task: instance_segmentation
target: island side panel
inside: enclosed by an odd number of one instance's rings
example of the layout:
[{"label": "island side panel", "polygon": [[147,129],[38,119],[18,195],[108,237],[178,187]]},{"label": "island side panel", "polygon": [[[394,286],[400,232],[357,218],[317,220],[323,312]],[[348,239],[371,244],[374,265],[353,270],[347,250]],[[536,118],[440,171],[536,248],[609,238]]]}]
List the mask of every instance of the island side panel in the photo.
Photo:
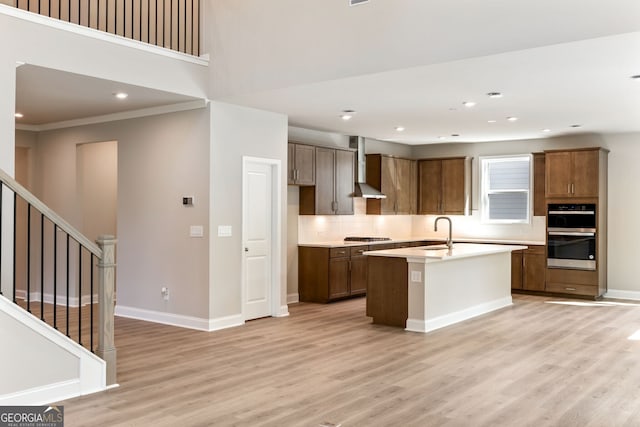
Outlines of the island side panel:
[{"label": "island side panel", "polygon": [[404,328],[406,324],[408,309],[408,293],[407,284],[408,270],[406,258],[368,256],[367,261],[368,276],[366,310],[366,315],[372,317],[373,323],[394,326],[400,326]]},{"label": "island side panel", "polygon": [[508,306],[512,304],[511,293],[511,252],[500,253],[443,262],[434,262],[425,264],[425,309],[426,331],[433,330]]}]

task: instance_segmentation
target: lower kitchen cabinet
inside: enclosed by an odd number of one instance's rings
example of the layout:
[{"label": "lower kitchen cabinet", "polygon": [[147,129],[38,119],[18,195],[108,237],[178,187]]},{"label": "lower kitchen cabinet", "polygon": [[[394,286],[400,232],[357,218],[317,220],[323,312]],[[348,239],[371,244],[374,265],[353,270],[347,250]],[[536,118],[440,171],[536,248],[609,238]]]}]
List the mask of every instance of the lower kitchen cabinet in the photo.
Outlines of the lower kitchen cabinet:
[{"label": "lower kitchen cabinet", "polygon": [[512,264],[511,271],[512,289],[534,291],[545,291],[546,259],[545,246],[530,246],[528,249],[512,252]]},{"label": "lower kitchen cabinet", "polygon": [[352,296],[365,295],[366,291],[367,275],[366,256],[362,254],[370,248],[366,245],[352,246],[331,248],[319,247],[299,247],[298,258],[299,296],[300,302],[319,302],[324,303]]},{"label": "lower kitchen cabinet", "polygon": [[597,271],[554,268],[548,268],[546,271],[546,291],[556,293],[593,297],[601,296],[607,290],[599,285],[599,277]]}]

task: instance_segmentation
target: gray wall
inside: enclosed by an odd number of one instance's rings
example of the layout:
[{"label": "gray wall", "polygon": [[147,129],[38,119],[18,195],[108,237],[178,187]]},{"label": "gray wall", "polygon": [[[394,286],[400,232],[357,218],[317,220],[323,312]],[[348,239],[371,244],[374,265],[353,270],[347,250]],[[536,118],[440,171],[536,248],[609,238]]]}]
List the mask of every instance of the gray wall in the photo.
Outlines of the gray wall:
[{"label": "gray wall", "polygon": [[213,234],[219,225],[232,225],[233,237],[222,237],[212,236],[210,254],[211,272],[210,318],[218,319],[241,314],[241,269],[243,253],[242,246],[242,156],[248,156],[275,159],[281,161],[281,203],[278,207],[282,215],[281,246],[281,275],[276,285],[281,286],[281,305],[286,304],[286,235],[287,207],[286,203],[287,169],[287,116],[218,102],[211,102],[211,228]]},{"label": "gray wall", "polygon": [[[84,221],[81,207],[91,200],[82,200],[78,190],[77,145],[97,141],[118,141],[117,177],[117,238],[117,305],[122,306],[202,318],[208,318],[208,293],[209,135],[209,110],[201,109],[157,116],[37,133],[37,143],[31,144],[35,162],[35,194],[73,225],[82,230]],[[202,225],[205,230],[205,238],[189,238],[190,225]],[[181,198],[188,195],[195,197],[195,206],[188,208],[182,207]],[[162,287],[170,287],[170,301],[164,301],[160,291]],[[18,132],[20,141],[26,132]],[[108,233],[116,230],[103,230]]]}]

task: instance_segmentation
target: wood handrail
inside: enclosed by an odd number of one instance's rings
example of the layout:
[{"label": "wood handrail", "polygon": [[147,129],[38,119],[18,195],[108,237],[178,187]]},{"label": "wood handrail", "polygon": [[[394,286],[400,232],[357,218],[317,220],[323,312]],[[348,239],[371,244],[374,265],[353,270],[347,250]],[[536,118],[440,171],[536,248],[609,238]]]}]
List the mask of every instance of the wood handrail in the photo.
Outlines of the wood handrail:
[{"label": "wood handrail", "polygon": [[101,260],[102,256],[102,251],[97,244],[91,241],[75,228],[42,202],[35,196],[13,178],[0,168],[0,180],[10,189],[39,211],[59,228]]}]

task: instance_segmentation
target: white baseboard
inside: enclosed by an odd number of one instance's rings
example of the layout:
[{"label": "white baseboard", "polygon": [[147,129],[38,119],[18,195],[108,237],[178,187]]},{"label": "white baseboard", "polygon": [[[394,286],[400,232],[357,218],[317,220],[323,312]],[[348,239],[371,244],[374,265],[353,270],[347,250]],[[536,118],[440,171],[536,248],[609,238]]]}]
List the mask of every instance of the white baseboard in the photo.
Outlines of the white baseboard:
[{"label": "white baseboard", "polygon": [[605,293],[604,297],[609,298],[621,299],[634,300],[640,300],[640,291],[634,291],[620,290],[610,289]]},{"label": "white baseboard", "polygon": [[407,319],[406,326],[406,331],[421,332],[429,332],[441,328],[493,311],[512,305],[512,297],[508,297],[502,298],[473,306],[465,309],[430,319],[423,320],[421,319]]},{"label": "white baseboard", "polygon": [[232,315],[208,320],[208,325],[209,331],[214,331],[244,325],[245,321],[242,314]]},{"label": "white baseboard", "polygon": [[125,306],[120,305],[116,305],[115,310],[115,315],[117,316],[130,318],[157,323],[197,330],[208,331],[212,330],[209,326],[210,321],[206,319],[170,313]]},{"label": "white baseboard", "polygon": [[[40,292],[30,292],[30,302],[41,302],[41,296]],[[66,295],[58,295],[56,299],[56,305],[61,306],[66,306]],[[27,297],[27,294],[25,290],[16,290],[16,298],[21,299],[26,301]],[[44,296],[44,302],[48,304],[54,304],[54,299],[53,294],[45,293]],[[83,306],[87,305],[91,303],[91,295],[82,295],[81,301]],[[78,297],[69,297],[69,307],[78,307]],[[93,302],[96,303],[98,302],[98,295],[94,294],[93,298]]]},{"label": "white baseboard", "polygon": [[292,293],[287,295],[287,304],[299,303],[299,293]]},{"label": "white baseboard", "polygon": [[283,305],[281,307],[280,305],[279,311],[272,317],[285,317],[289,316],[288,305]]},{"label": "white baseboard", "polygon": [[42,405],[60,401],[79,396],[81,395],[80,380],[75,379],[33,388],[18,392],[0,396],[0,406],[29,405]]}]

